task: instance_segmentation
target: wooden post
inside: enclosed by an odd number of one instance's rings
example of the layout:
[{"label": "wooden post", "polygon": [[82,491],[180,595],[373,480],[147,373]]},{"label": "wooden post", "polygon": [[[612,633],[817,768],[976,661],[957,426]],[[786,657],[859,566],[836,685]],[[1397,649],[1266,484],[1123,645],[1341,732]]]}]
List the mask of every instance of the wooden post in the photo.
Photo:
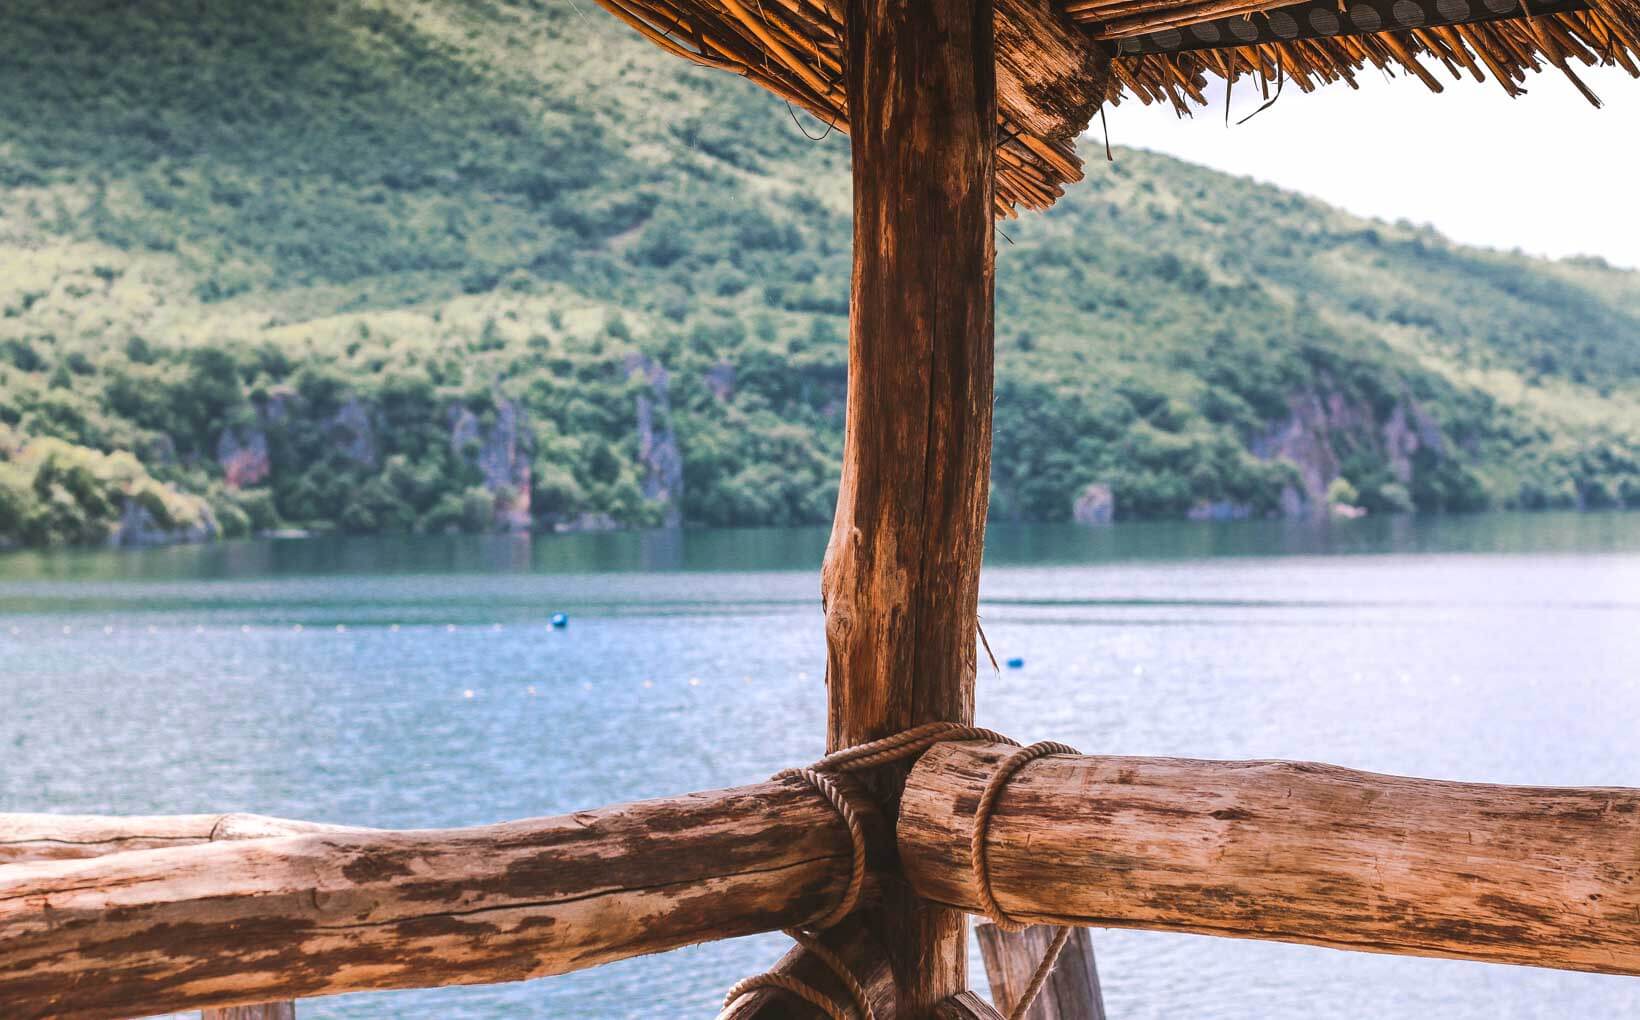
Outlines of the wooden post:
[{"label": "wooden post", "polygon": [[[1381,775],[1315,763],[1057,755],[1035,761],[1010,779],[989,822],[987,863],[992,889],[1003,909],[1020,919],[1288,941],[1350,949],[1640,976],[1640,789],[1527,787],[1438,781]],[[936,745],[919,760],[904,789],[896,835],[906,879],[926,898],[972,911],[979,906],[969,853],[974,808],[996,766],[1016,748],[974,741]]]},{"label": "wooden post", "polygon": [[[1023,1020],[1106,1020],[1091,938],[1087,928],[1073,929],[1049,977]],[[987,921],[975,927],[995,1006],[1002,1014],[1010,1016],[1054,938],[1053,926],[1033,926],[1017,932],[1008,932]]]},{"label": "wooden post", "polygon": [[935,1020],[1004,1020],[1001,1014],[990,1004],[971,991],[965,991],[949,998],[940,1003],[934,1011]]},{"label": "wooden post", "polygon": [[[930,721],[972,720],[978,580],[987,504],[992,402],[993,212],[996,103],[991,0],[847,0],[848,94],[853,152],[854,246],[846,439],[838,505],[821,579],[828,644],[828,744],[834,750]],[[866,922],[883,946],[900,988],[900,1017],[925,1020],[940,1001],[965,989],[965,918],[960,912],[926,904],[897,882],[884,890],[882,906]],[[888,779],[875,791],[887,802],[896,799],[900,779]]]},{"label": "wooden post", "polygon": [[[896,1020],[895,988],[892,973],[880,947],[857,918],[852,918],[818,935],[818,940],[823,947],[834,953],[865,990],[877,1020]],[[758,990],[742,996],[719,1013],[717,1020],[826,1020],[826,1014],[791,993],[777,990]],[[796,977],[841,1004],[850,1003],[847,992],[828,966],[800,946],[793,946],[771,970]]]},{"label": "wooden post", "polygon": [[230,1007],[215,1009],[205,1009],[201,1014],[201,1020],[296,1020],[295,1002],[282,1002]]}]

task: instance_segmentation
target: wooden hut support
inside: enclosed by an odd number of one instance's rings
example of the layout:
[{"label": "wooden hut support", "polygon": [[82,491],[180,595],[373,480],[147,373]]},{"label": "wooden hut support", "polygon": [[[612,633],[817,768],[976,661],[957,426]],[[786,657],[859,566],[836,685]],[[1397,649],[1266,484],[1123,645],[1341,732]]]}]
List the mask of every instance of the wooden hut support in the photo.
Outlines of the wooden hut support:
[{"label": "wooden hut support", "polygon": [[949,998],[938,1005],[934,1013],[935,1020],[1005,1020],[994,1007],[972,992],[964,992]]},{"label": "wooden hut support", "polygon": [[[856,917],[819,934],[816,940],[834,955],[865,990],[876,1020],[893,1020],[897,1017],[896,994],[892,974],[881,948]],[[796,996],[780,990],[757,990],[726,1004],[717,1020],[827,1020],[826,1014]],[[769,972],[790,975],[818,990],[836,1003],[847,1004],[850,998],[830,967],[801,946],[793,946]]]},{"label": "wooden hut support", "polygon": [[[932,721],[972,720],[978,582],[988,491],[992,391],[994,150],[997,113],[991,0],[847,0],[847,88],[851,117],[854,229],[846,437],[837,511],[821,577],[828,646],[828,746],[835,750]],[[924,903],[901,884],[892,883],[865,924],[883,946],[901,993],[899,1016],[924,1020],[941,1000],[966,989],[965,918],[960,912]],[[904,770],[878,778],[875,793],[892,803]]]},{"label": "wooden hut support", "polygon": [[[1072,930],[1047,981],[1022,1020],[1106,1020],[1090,933],[1084,927]],[[1057,928],[1040,924],[1018,931],[1007,931],[988,921],[976,926],[976,935],[996,1008],[1005,1015],[1011,1015],[1049,949]]]},{"label": "wooden hut support", "polygon": [[569,971],[688,944],[796,926],[836,903],[848,883],[852,843],[833,809],[806,785],[794,780],[644,802],[557,817],[454,830],[330,832],[108,854],[95,858],[0,866],[0,1014],[9,1020],[130,1017],[194,1008],[249,1004],[354,991],[510,981]]},{"label": "wooden hut support", "polygon": [[[1366,951],[1455,958],[1633,975],[1640,969],[1640,790],[1539,788],[1434,781],[1379,775],[1314,763],[1209,761],[1065,755],[1041,759],[1015,775],[996,805],[988,831],[989,876],[998,900],[1008,913],[1036,921],[1260,938]],[[996,764],[1015,749],[1004,744],[939,744],[920,759],[905,787],[898,827],[899,854],[908,879],[921,896],[968,911],[979,908],[968,852],[973,808]]]},{"label": "wooden hut support", "polygon": [[294,1001],[218,1008],[209,1008],[202,1011],[200,1020],[296,1020],[296,1007]]}]

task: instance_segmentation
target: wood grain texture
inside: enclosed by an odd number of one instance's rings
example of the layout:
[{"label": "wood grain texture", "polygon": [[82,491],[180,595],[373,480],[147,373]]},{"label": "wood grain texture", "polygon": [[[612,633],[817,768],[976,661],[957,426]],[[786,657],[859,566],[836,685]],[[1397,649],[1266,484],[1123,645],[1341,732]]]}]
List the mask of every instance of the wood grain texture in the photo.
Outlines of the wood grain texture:
[{"label": "wood grain texture", "polygon": [[[896,1020],[897,1005],[892,973],[881,947],[857,917],[818,934],[819,943],[839,957],[848,970],[866,991],[877,1020]],[[718,1020],[827,1020],[823,1012],[789,993],[773,990],[759,990],[743,996],[720,1012]],[[770,970],[792,975],[830,996],[840,1005],[853,1001],[828,966],[800,946],[794,946]]]},{"label": "wood grain texture", "polygon": [[[999,800],[989,831],[990,875],[1001,906],[1021,919],[1277,940],[1384,953],[1457,958],[1619,974],[1640,974],[1640,791],[1614,788],[1564,789],[1445,782],[1372,774],[1327,765],[1276,761],[1234,762],[1066,755],[1043,758],[1016,774]],[[967,910],[977,909],[968,853],[971,818],[987,778],[1011,746],[974,743],[937,745],[919,761],[905,787],[897,834],[907,878],[920,895]]]},{"label": "wood grain texture", "polygon": [[935,1009],[933,1015],[936,1020],[1005,1020],[993,1006],[971,991],[965,991],[942,1001]]},{"label": "wood grain texture", "polygon": [[[1072,931],[1045,984],[1023,1020],[1106,1020],[1090,933],[1083,927]],[[1057,930],[1054,926],[1035,925],[1020,931],[1009,932],[987,921],[976,925],[977,938],[995,1006],[1005,1015],[1011,1015],[1049,948]]]},{"label": "wood grain texture", "polygon": [[[828,652],[828,747],[838,749],[931,721],[972,720],[978,581],[986,511],[991,433],[996,101],[990,0],[847,0],[847,88],[851,116],[854,228],[847,428],[837,511],[822,573]],[[939,1001],[966,988],[965,919],[961,913],[921,903],[902,883],[889,882],[867,926],[883,945],[900,990],[899,1016],[924,1020]],[[895,801],[904,770],[889,770],[873,787],[886,804]]]},{"label": "wood grain texture", "polygon": [[202,1011],[200,1020],[296,1020],[296,1007],[294,1002],[279,1002],[227,1007],[219,1009],[206,1009]]},{"label": "wood grain texture", "polygon": [[63,815],[40,813],[0,813],[0,865],[35,861],[91,858],[122,851],[195,845],[206,842],[325,832],[366,832],[371,830],[239,813],[165,816],[121,816]]},{"label": "wood grain texture", "polygon": [[45,1017],[116,1018],[367,990],[510,981],[569,971],[698,942],[777,929],[804,922],[843,895],[852,853],[846,831],[830,807],[806,785],[794,780],[632,804],[558,817],[455,830],[333,832],[116,853],[97,858],[0,866],[0,1016],[13,1020]]},{"label": "wood grain texture", "polygon": [[1041,0],[995,0],[996,91],[999,109],[1007,122],[1053,142],[1073,142],[1085,130],[1105,99],[1110,80],[1110,58],[1108,50]]}]

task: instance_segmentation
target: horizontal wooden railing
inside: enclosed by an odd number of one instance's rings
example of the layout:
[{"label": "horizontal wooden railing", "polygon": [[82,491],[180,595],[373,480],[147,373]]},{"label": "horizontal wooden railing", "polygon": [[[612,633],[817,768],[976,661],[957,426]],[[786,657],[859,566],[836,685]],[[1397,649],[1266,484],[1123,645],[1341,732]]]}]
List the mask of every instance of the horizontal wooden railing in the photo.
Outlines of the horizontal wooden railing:
[{"label": "horizontal wooden railing", "polygon": [[192,846],[205,843],[315,833],[367,833],[378,830],[293,820],[243,813],[156,816],[61,815],[40,813],[0,814],[0,866],[17,863],[94,858],[124,851]]},{"label": "horizontal wooden railing", "polygon": [[[352,991],[500,982],[560,973],[700,942],[774,930],[803,922],[835,903],[847,887],[853,845],[832,808],[803,782],[785,781],[650,801],[557,817],[454,830],[337,830],[233,841],[180,846],[0,866],[0,1018],[124,1018],[203,1007],[293,999]],[[32,816],[0,816],[0,842],[62,847],[94,832],[98,843],[120,840],[118,823],[76,818],[55,838]],[[152,824],[128,828],[131,836],[155,835]]]},{"label": "horizontal wooden railing", "polygon": [[[988,873],[1000,906],[1021,918],[1093,926],[1137,928],[1296,942],[1371,952],[1456,958],[1618,974],[1640,974],[1640,790],[1543,788],[1433,781],[1380,775],[1313,763],[1242,762],[1064,755],[1041,759],[1016,775],[1004,790],[988,828]],[[969,855],[973,809],[997,763],[1014,750],[1004,744],[939,744],[922,757],[907,781],[896,832],[906,878],[923,897],[971,911],[979,906]]]},{"label": "horizontal wooden railing", "polygon": [[[398,831],[351,829],[241,815],[130,819],[0,814],[0,1016],[13,1020],[44,1017],[111,1018],[365,990],[508,981],[559,973],[691,943],[789,927],[822,912],[845,891],[852,845],[834,810],[809,787],[795,780],[703,793],[551,818],[456,830]],[[1631,975],[1640,974],[1640,790],[1518,787],[1408,779],[1311,764],[1057,755],[1039,760],[1013,776],[995,807],[987,839],[991,887],[1007,913],[1034,921],[1189,932]],[[918,895],[972,912],[980,907],[968,853],[974,809],[1007,745],[938,744],[909,773],[897,819],[898,866]],[[868,811],[875,870],[895,866],[885,823]],[[735,1015],[762,1016],[754,999]]]}]

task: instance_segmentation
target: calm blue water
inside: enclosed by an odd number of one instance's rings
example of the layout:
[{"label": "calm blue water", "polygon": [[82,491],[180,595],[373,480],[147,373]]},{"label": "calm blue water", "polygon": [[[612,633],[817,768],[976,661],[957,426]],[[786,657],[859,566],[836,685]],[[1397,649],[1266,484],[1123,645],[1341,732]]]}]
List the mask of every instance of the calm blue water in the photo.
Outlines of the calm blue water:
[{"label": "calm blue water", "polygon": [[[0,556],[0,811],[171,813],[235,810],[384,827],[467,825],[751,781],[820,754],[824,712],[817,576],[822,530],[497,538],[264,542],[141,552],[65,552]],[[983,623],[999,658],[1024,657],[1025,668],[980,676],[979,721],[1026,739],[1059,739],[1098,753],[1314,759],[1379,771],[1481,781],[1640,786],[1640,515],[1540,515],[1332,523],[993,528],[983,587]],[[1112,1018],[1618,1017],[1640,1012],[1640,980],[1166,934],[1098,931],[1094,934]],[[527,984],[330,998],[303,1003],[306,1018],[668,1017],[710,1015],[725,987],[778,957],[784,940],[776,935],[713,945]],[[544,626],[553,610],[572,614],[565,632]]]}]

